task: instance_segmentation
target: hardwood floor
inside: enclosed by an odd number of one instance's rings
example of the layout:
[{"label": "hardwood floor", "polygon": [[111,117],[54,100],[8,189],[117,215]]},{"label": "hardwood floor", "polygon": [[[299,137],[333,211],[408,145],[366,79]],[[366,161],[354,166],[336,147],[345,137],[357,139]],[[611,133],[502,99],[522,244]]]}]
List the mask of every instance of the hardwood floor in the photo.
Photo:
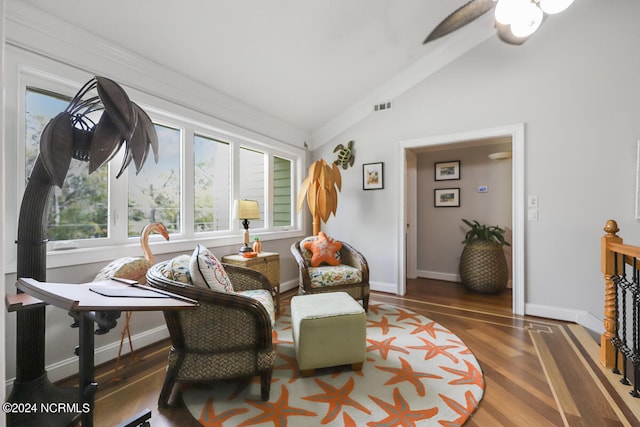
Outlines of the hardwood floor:
[{"label": "hardwood floor", "polygon": [[[619,384],[619,378],[599,366],[599,345],[582,327],[568,323],[526,316],[522,317],[511,315],[511,292],[507,290],[498,295],[484,295],[472,294],[457,284],[416,278],[407,282],[407,293],[404,297],[374,292],[371,297],[373,302],[385,302],[408,308],[438,322],[458,335],[475,354],[483,370],[486,385],[485,394],[478,409],[465,426],[635,426],[640,425],[640,399],[633,399],[628,392],[629,388]],[[151,425],[155,427],[174,426],[199,426],[183,406],[178,394],[174,407],[167,409],[158,409],[157,400],[164,376],[168,342],[164,342],[136,351],[142,359],[132,361],[126,356],[117,376],[113,370],[113,362],[97,368],[97,380],[101,386],[96,396],[95,426],[113,426],[146,408],[152,409]],[[286,303],[295,292],[283,294],[282,301]],[[70,378],[63,385],[73,385],[77,379]],[[122,377],[120,381],[110,382],[116,376]]]}]

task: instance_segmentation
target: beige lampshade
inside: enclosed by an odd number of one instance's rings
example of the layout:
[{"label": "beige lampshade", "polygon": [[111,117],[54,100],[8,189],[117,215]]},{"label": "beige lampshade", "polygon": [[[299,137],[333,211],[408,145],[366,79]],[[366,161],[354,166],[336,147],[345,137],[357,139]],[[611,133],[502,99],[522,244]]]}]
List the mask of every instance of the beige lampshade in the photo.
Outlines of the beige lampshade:
[{"label": "beige lampshade", "polygon": [[235,200],[234,203],[233,215],[233,219],[250,219],[248,220],[260,219],[260,214],[258,202],[254,200]]}]

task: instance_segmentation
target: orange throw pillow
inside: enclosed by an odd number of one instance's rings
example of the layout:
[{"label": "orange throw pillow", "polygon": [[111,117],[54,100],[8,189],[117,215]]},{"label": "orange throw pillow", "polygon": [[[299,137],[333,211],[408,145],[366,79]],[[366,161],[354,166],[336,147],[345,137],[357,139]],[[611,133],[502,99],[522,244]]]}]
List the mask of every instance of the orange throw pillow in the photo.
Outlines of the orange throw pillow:
[{"label": "orange throw pillow", "polygon": [[340,261],[336,258],[336,254],[342,247],[342,243],[337,241],[327,236],[324,232],[319,231],[317,240],[313,241],[304,242],[304,248],[312,252],[311,265],[313,267],[317,267],[324,263],[332,266],[336,266],[340,264]]}]

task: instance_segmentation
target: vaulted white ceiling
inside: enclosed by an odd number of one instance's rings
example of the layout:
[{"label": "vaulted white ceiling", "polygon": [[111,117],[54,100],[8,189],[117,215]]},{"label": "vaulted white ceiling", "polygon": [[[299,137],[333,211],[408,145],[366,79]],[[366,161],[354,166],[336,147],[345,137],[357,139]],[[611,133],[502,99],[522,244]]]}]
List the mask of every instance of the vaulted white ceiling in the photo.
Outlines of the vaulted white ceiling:
[{"label": "vaulted white ceiling", "polygon": [[467,0],[179,0],[56,0],[22,0],[104,39],[266,112],[307,133],[325,139],[331,136],[328,128],[348,124],[372,109],[373,104],[389,100],[439,67],[438,62],[448,62],[456,52],[468,49],[490,35],[490,24],[477,22],[467,27],[487,25],[480,33],[464,30],[473,39],[461,48],[454,47],[454,42],[460,44],[465,32],[461,30],[433,43],[422,45],[424,38],[445,17]]}]

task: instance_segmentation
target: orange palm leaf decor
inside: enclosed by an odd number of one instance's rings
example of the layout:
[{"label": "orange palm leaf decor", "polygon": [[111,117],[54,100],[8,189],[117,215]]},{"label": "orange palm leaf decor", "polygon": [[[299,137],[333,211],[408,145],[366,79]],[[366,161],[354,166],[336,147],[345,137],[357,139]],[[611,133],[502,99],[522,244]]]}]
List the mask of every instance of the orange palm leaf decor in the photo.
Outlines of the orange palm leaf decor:
[{"label": "orange palm leaf decor", "polygon": [[307,176],[302,183],[298,196],[298,200],[297,211],[299,212],[303,205],[306,196],[307,204],[313,219],[313,235],[318,235],[321,229],[321,222],[326,222],[331,214],[336,215],[338,199],[338,193],[341,189],[341,174],[336,164],[329,166],[324,160],[320,159],[310,165]]}]

